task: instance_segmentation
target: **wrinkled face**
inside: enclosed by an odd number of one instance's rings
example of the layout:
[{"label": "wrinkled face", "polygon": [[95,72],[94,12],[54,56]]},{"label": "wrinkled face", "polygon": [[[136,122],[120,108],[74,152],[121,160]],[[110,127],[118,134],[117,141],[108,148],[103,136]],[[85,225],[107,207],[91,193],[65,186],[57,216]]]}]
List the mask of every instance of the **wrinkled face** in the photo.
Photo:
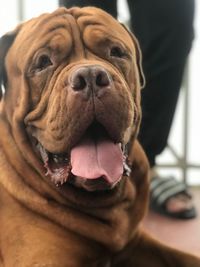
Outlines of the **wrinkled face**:
[{"label": "wrinkled face", "polygon": [[139,100],[139,83],[136,53],[136,45],[128,32],[116,21],[110,16],[101,10],[93,8],[75,8],[69,10],[62,8],[51,14],[46,14],[24,23],[6,57],[7,87],[5,99],[12,99],[9,105],[16,108],[8,108],[10,121],[17,119],[23,126],[29,141],[38,160],[46,170],[46,175],[56,186],[62,186],[66,183],[71,183],[76,186],[81,187],[89,191],[104,190],[112,189],[121,179],[126,168],[126,157],[125,152],[127,143],[136,133],[138,127],[140,115]]}]

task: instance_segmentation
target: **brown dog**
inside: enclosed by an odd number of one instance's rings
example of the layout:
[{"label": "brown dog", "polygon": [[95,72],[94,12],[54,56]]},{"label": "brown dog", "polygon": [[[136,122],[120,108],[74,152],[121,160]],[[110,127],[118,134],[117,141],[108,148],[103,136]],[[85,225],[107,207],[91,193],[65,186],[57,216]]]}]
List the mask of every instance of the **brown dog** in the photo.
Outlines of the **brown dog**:
[{"label": "brown dog", "polygon": [[0,267],[106,267],[110,266],[139,267],[200,267],[200,259],[168,248],[147,236],[139,227],[139,223],[144,215],[148,197],[148,165],[144,154],[137,141],[135,141],[140,121],[140,83],[142,76],[140,65],[140,54],[136,39],[122,26],[108,14],[96,8],[70,9],[61,8],[50,14],[45,14],[22,24],[14,31],[3,36],[0,41],[0,76],[6,92],[1,94],[0,115]]}]

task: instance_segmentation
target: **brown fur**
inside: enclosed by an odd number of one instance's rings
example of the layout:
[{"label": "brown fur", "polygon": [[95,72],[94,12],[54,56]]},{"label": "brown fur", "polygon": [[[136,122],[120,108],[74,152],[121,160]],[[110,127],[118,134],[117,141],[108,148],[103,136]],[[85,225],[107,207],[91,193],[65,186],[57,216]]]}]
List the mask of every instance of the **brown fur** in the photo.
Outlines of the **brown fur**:
[{"label": "brown fur", "polygon": [[[140,81],[141,71],[138,45],[134,37],[116,21],[103,11],[94,8],[70,9],[61,8],[50,14],[45,14],[19,25],[16,30],[2,37],[0,44],[0,78],[5,88],[5,93],[2,97],[0,109],[0,267],[81,267],[85,266],[96,267],[120,266],[129,267],[133,266],[138,267],[200,267],[200,259],[169,248],[151,238],[141,230],[139,224],[145,213],[148,200],[148,164],[144,153],[135,138],[139,127],[140,117]],[[65,189],[55,186],[45,174],[45,168],[34,151],[30,142],[30,135],[34,135],[48,150],[59,153],[69,150],[77,141],[95,116],[104,124],[112,124],[112,130],[117,141],[129,142],[129,154],[128,159],[132,169],[130,177],[124,177],[118,186],[111,193],[97,194],[91,193],[66,184]],[[96,99],[85,101],[78,95],[73,93],[68,82],[72,74],[81,66],[90,66],[99,65],[107,70],[112,77],[113,83],[108,94],[104,95],[100,101]],[[38,53],[51,53],[54,63],[54,69],[45,70],[42,74],[34,73],[34,63]],[[124,59],[108,58],[108,51],[114,45],[120,45],[129,53]]]}]

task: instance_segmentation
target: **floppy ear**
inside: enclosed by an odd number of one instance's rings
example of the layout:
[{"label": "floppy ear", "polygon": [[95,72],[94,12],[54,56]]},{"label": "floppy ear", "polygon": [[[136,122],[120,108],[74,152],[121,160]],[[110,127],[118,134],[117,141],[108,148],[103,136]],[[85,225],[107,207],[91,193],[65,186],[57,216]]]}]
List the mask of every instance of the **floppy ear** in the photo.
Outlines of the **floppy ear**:
[{"label": "floppy ear", "polygon": [[3,93],[3,87],[2,89],[3,85],[5,89],[6,86],[7,78],[5,67],[5,58],[7,53],[15,38],[20,28],[19,25],[15,30],[7,33],[0,38],[0,101]]},{"label": "floppy ear", "polygon": [[145,77],[143,72],[142,63],[142,54],[140,48],[139,43],[137,39],[131,31],[129,31],[127,27],[122,23],[121,24],[126,31],[127,31],[133,42],[136,50],[136,62],[137,64],[140,77],[140,82],[141,88],[144,88],[145,86]]}]

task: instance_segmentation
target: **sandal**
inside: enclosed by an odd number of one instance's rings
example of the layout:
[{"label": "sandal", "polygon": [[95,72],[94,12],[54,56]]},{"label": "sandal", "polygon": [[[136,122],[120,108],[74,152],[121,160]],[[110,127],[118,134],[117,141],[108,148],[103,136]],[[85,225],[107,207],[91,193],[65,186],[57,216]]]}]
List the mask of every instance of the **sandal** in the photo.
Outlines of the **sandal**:
[{"label": "sandal", "polygon": [[182,182],[180,182],[176,181],[174,177],[163,178],[157,177],[155,177],[151,179],[150,186],[150,208],[154,211],[160,214],[175,218],[182,219],[191,219],[196,217],[197,216],[195,208],[193,207],[176,212],[171,212],[167,210],[166,205],[167,201],[171,198],[177,195],[182,194],[186,196],[190,199],[192,198],[191,194],[187,191],[187,189],[186,185]]}]

